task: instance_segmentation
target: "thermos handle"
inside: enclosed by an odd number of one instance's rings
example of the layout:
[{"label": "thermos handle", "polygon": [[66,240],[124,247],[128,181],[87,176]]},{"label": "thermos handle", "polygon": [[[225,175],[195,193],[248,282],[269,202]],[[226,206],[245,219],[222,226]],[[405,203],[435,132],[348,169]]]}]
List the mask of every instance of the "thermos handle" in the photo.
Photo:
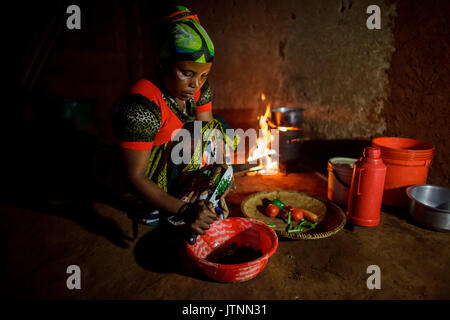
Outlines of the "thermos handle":
[{"label": "thermos handle", "polygon": [[358,177],[357,191],[357,195],[361,195],[360,188],[361,183],[360,183],[361,181],[362,171],[366,169],[364,168],[359,168],[358,170],[360,171]]}]

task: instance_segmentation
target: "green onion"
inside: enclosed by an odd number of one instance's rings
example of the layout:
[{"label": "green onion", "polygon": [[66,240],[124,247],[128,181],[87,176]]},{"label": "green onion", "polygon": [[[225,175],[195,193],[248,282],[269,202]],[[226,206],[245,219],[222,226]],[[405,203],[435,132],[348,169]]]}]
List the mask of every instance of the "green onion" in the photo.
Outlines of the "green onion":
[{"label": "green onion", "polygon": [[315,228],[317,224],[318,223],[314,223],[312,224],[305,224],[304,227],[311,229]]},{"label": "green onion", "polygon": [[267,224],[268,226],[273,228],[277,226],[272,224]]},{"label": "green onion", "polygon": [[290,222],[288,225],[288,231],[292,230],[292,225]]},{"label": "green onion", "polygon": [[289,210],[288,217],[288,224],[291,224],[291,213]]},{"label": "green onion", "polygon": [[299,229],[303,230],[303,228],[305,224],[304,220],[303,222],[300,222],[295,228],[295,229]]},{"label": "green onion", "polygon": [[301,229],[294,229],[292,230],[288,230],[289,233],[295,232],[299,232],[304,230],[303,229],[299,230]]}]

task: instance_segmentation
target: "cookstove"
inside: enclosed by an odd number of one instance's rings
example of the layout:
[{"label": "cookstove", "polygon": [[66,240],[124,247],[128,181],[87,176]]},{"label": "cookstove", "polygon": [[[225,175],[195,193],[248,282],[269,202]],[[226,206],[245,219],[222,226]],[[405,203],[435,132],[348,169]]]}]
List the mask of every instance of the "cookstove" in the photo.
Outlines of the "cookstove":
[{"label": "cookstove", "polygon": [[270,128],[279,130],[279,168],[280,172],[285,173],[294,172],[298,167],[298,163],[300,158],[303,134],[302,124],[303,122],[303,113],[304,109],[289,107],[284,107],[271,110],[271,119],[268,121]]}]

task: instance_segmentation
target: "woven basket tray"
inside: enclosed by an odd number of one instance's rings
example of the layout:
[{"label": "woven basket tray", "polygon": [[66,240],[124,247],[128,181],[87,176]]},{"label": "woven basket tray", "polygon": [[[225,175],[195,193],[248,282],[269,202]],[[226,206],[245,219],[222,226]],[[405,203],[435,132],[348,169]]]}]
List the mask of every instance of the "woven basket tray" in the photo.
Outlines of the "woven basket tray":
[{"label": "woven basket tray", "polygon": [[[273,228],[279,236],[292,239],[316,239],[325,238],[337,233],[343,228],[346,222],[346,216],[342,209],[330,201],[316,197],[313,197],[305,193],[292,191],[277,190],[275,191],[266,191],[253,194],[245,199],[241,204],[241,212],[248,218],[255,219],[265,223],[275,225]],[[265,208],[263,204],[264,199],[272,200],[276,198],[280,199],[284,203],[293,207],[308,210],[318,215],[318,222],[315,228],[310,230],[305,228],[305,231],[290,233],[287,232],[287,224],[283,219],[269,217],[264,214]]]}]

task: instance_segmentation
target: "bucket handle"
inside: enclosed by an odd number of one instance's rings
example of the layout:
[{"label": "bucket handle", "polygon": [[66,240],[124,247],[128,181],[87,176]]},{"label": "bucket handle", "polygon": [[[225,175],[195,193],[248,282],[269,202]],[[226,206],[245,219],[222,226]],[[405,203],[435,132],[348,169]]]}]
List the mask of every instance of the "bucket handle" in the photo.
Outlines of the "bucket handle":
[{"label": "bucket handle", "polygon": [[342,180],[338,175],[336,171],[333,168],[332,172],[336,178],[342,185],[348,189],[350,189],[350,185],[349,185]]}]

